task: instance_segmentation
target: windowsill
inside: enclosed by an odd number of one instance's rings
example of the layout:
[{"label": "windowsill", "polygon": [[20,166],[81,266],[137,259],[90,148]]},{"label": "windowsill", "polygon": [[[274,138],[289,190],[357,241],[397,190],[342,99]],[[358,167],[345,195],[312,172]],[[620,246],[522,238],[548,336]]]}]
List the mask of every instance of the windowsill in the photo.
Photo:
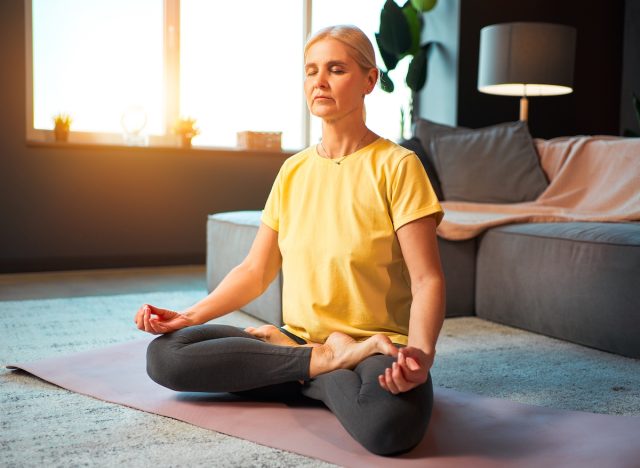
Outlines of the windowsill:
[{"label": "windowsill", "polygon": [[83,149],[97,150],[101,149],[135,151],[141,152],[163,150],[174,150],[180,152],[227,154],[233,153],[240,154],[250,154],[286,156],[290,156],[301,150],[283,150],[231,147],[215,147],[194,145],[190,148],[181,146],[181,140],[175,135],[149,135],[145,140],[145,144],[128,144],[124,142],[121,134],[112,133],[70,132],[68,136],[68,141],[56,141],[52,130],[33,129],[26,134],[26,146],[31,147],[50,148]]},{"label": "windowsill", "polygon": [[159,150],[173,150],[183,152],[202,152],[224,154],[222,153],[255,154],[277,156],[290,156],[296,154],[299,150],[269,150],[248,148],[228,147],[216,147],[194,146],[187,148],[179,146],[166,144],[158,144],[142,146],[107,143],[98,143],[59,141],[42,141],[26,140],[26,147],[53,148],[78,149],[104,149],[130,151],[142,151],[140,152]]}]

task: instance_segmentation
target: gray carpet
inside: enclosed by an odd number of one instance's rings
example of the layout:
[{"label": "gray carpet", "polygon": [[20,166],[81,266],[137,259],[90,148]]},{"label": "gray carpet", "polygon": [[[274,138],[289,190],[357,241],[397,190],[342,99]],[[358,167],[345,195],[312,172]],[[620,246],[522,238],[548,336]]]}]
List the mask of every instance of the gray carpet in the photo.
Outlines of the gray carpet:
[{"label": "gray carpet", "polygon": [[[22,372],[10,372],[2,368],[0,372],[0,466],[248,466],[300,466],[305,467],[332,466],[323,462],[188,425],[174,420],[103,402],[58,388]],[[439,352],[432,372],[435,385],[526,403],[565,409],[640,416],[640,361],[614,355],[473,318],[446,319],[439,345]],[[0,324],[0,366],[10,362],[22,362],[100,347],[141,337],[132,321],[133,314],[142,303],[148,302],[170,308],[183,308],[202,298],[205,292],[200,289],[118,295],[31,300],[3,300],[0,305],[3,320]],[[242,326],[260,324],[258,320],[238,312],[222,318],[219,322]]]}]

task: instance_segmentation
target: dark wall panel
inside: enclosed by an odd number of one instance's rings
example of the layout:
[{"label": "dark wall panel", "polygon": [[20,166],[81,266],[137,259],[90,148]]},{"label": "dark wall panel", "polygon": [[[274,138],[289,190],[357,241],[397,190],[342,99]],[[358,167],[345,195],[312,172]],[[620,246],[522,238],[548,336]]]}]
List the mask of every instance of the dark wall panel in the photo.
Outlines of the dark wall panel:
[{"label": "dark wall panel", "polygon": [[458,120],[459,125],[475,128],[518,119],[519,98],[487,95],[477,91],[477,80],[480,30],[485,26],[498,23],[521,21],[549,22],[570,25],[577,28],[576,59],[574,77],[574,93],[565,96],[535,97],[529,99],[529,123],[532,134],[537,137],[546,138],[565,135],[588,134],[619,134],[619,108],[621,83],[624,0],[603,1],[599,0],[530,0],[524,1],[502,0],[462,0],[460,16],[460,42]]},{"label": "dark wall panel", "polygon": [[640,124],[634,107],[632,103],[632,92],[640,98],[640,0],[626,0],[624,43],[624,60],[620,112],[620,131],[630,130],[640,134]]}]

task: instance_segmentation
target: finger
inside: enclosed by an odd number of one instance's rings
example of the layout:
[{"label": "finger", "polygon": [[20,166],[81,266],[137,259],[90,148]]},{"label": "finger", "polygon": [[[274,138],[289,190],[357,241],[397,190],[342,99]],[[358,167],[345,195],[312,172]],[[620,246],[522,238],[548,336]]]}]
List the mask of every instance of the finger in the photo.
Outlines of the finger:
[{"label": "finger", "polygon": [[424,357],[424,353],[420,350],[416,348],[410,347],[406,347],[402,349],[403,359],[404,363],[399,360],[397,361],[402,365],[402,370],[408,373],[410,372],[414,372],[423,370],[424,364],[422,363],[420,358]]},{"label": "finger", "polygon": [[385,390],[391,392],[386,384],[385,378],[383,374],[382,374],[378,376],[378,380],[381,387]]},{"label": "finger", "polygon": [[405,391],[409,386],[409,382],[405,378],[398,363],[394,362],[392,366],[392,377],[397,388],[401,391]]},{"label": "finger", "polygon": [[143,314],[143,330],[149,332],[150,330],[150,326],[149,322],[150,318],[150,313],[148,309],[145,309],[145,310]]},{"label": "finger", "polygon": [[144,330],[147,332],[151,333],[155,333],[150,323],[150,311],[146,310],[144,314]]},{"label": "finger", "polygon": [[421,367],[419,363],[414,359],[410,357],[406,359],[406,361],[407,367],[412,371],[416,371],[420,369]]},{"label": "finger", "polygon": [[137,328],[141,330],[143,329],[142,324],[142,317],[141,319],[142,313],[140,309],[136,314],[134,318],[134,322],[135,322]]},{"label": "finger", "polygon": [[410,362],[416,363],[414,359],[409,357],[403,356],[402,360],[398,359],[398,364],[400,368],[405,379],[410,380],[416,373],[416,372],[420,370],[420,365],[417,369],[412,367]]},{"label": "finger", "polygon": [[171,327],[170,327],[164,322],[162,322],[152,317],[151,319],[151,323],[154,329],[154,332],[158,334],[163,334],[172,331]]},{"label": "finger", "polygon": [[385,371],[385,382],[391,393],[396,394],[400,393],[400,392],[392,377],[392,369],[388,367]]},{"label": "finger", "polygon": [[397,361],[398,365],[399,365],[402,367],[404,367],[406,363],[406,360],[405,355],[403,351],[399,351]]},{"label": "finger", "polygon": [[143,318],[145,311],[147,305],[145,304],[139,308],[135,316],[134,320],[138,328],[138,329],[142,330],[144,329],[143,322]]},{"label": "finger", "polygon": [[159,334],[163,333],[162,332],[162,323],[158,318],[151,315],[150,316],[149,323],[154,333]]},{"label": "finger", "polygon": [[174,312],[167,309],[164,309],[153,306],[151,306],[151,312],[162,319],[167,319],[171,318],[174,314]]}]

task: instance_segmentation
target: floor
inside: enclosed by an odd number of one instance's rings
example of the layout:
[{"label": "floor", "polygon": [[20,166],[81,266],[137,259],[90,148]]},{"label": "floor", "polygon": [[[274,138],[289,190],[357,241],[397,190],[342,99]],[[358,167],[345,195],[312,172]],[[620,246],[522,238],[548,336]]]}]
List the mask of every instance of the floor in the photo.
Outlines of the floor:
[{"label": "floor", "polygon": [[[25,374],[13,374],[0,368],[0,393],[2,404],[0,439],[0,466],[92,466],[99,460],[102,466],[213,466],[247,466],[284,466],[325,467],[323,462],[210,431],[166,418],[95,400],[63,390]],[[435,385],[494,398],[502,398],[522,403],[568,410],[632,416],[640,416],[640,360],[630,359],[482,320],[475,316],[446,319],[438,344],[438,356],[432,370]],[[182,266],[10,274],[0,275],[0,299],[4,321],[0,323],[0,362],[26,362],[57,354],[77,352],[136,338],[140,332],[132,325],[131,314],[143,299],[158,300],[161,305],[197,300],[207,295],[205,265]],[[218,319],[237,326],[256,325],[256,319],[240,311]],[[107,311],[103,319],[97,311]]]},{"label": "floor", "polygon": [[152,292],[170,289],[172,291],[201,289],[206,293],[206,265],[187,265],[179,266],[137,268],[105,269],[25,273],[0,275],[0,300],[17,300],[90,296]]}]

